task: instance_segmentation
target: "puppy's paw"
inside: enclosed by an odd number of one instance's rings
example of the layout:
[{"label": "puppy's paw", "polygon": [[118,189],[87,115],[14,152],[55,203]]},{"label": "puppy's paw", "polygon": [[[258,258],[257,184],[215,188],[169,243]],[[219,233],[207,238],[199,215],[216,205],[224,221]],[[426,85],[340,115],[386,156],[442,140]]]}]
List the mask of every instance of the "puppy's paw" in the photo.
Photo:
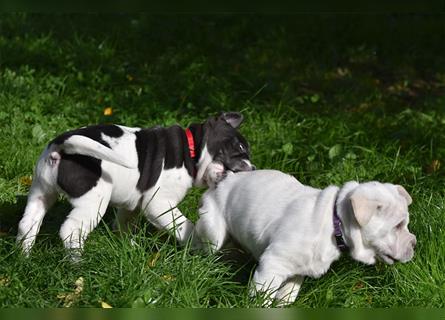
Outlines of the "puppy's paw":
[{"label": "puppy's paw", "polygon": [[214,187],[227,176],[226,172],[224,169],[224,165],[218,162],[213,162],[208,165],[208,166],[206,170],[204,178],[209,187],[213,188]]}]

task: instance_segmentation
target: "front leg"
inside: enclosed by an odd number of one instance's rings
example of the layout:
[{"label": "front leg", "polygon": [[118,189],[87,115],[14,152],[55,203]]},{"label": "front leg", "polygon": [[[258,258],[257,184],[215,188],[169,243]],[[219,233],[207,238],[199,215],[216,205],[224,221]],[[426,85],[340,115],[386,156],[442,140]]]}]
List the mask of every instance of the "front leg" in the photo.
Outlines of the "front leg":
[{"label": "front leg", "polygon": [[278,307],[283,307],[293,303],[296,299],[304,279],[304,276],[296,276],[286,281],[284,285],[279,289],[275,299],[279,301]]},{"label": "front leg", "polygon": [[219,162],[211,162],[207,167],[203,177],[203,179],[210,188],[213,188],[221,181],[226,177],[227,173],[224,168],[223,164]]},{"label": "front leg", "polygon": [[167,230],[175,234],[176,238],[182,246],[184,245],[192,235],[194,227],[193,223],[185,217],[177,207],[178,201],[169,197],[160,195],[156,195],[148,201],[142,208],[143,213],[149,222],[159,229],[163,230]]},{"label": "front leg", "polygon": [[264,304],[265,307],[270,307],[272,303],[275,299],[280,297],[280,289],[287,279],[291,278],[292,272],[286,267],[286,263],[281,259],[268,252],[267,252],[261,256],[258,266],[255,271],[250,287],[250,293],[252,296],[259,293],[265,293],[266,300]]}]

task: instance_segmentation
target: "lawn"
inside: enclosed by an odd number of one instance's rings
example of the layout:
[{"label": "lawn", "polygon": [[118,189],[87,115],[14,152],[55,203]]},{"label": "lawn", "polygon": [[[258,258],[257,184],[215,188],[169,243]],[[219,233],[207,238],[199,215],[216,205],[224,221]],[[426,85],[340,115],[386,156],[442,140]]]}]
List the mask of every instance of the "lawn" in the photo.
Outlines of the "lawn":
[{"label": "lawn", "polygon": [[[412,197],[410,228],[418,240],[415,258],[407,264],[365,266],[352,260],[345,253],[321,279],[306,279],[294,307],[445,307],[445,219],[444,215],[445,149],[445,49],[443,17],[431,15],[282,15],[51,15],[1,14],[0,22],[0,307],[114,306],[122,307],[259,307],[262,300],[248,297],[247,282],[255,264],[251,261],[235,262],[225,255],[205,256],[191,253],[162,232],[155,231],[141,219],[131,234],[120,236],[109,231],[115,210],[109,209],[106,218],[88,239],[82,262],[74,265],[67,259],[57,230],[70,208],[62,198],[46,217],[31,257],[25,259],[16,247],[14,238],[25,203],[35,162],[49,140],[66,130],[95,123],[112,123],[143,127],[178,124],[184,127],[222,111],[241,111],[246,118],[241,131],[251,144],[252,160],[258,168],[273,168],[292,174],[303,183],[322,188],[332,184],[340,185],[350,180],[367,181],[376,180],[404,185]],[[193,189],[179,206],[182,212],[195,221],[201,189]]]}]

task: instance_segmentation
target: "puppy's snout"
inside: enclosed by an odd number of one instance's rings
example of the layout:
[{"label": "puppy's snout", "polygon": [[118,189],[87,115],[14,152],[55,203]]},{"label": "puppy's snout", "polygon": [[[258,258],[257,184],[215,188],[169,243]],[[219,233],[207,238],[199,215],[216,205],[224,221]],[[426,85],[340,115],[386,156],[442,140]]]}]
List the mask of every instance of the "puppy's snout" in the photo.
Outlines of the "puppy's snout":
[{"label": "puppy's snout", "polygon": [[248,171],[252,171],[256,169],[256,167],[247,160],[243,160],[239,162],[231,168],[228,169],[234,172]]}]

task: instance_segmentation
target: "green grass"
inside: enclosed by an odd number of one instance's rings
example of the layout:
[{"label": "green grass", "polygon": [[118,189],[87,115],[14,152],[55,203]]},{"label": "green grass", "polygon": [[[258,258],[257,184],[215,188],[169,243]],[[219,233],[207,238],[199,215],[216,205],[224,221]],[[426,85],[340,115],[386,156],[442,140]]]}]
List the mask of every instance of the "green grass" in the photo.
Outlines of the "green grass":
[{"label": "green grass", "polygon": [[[17,250],[13,239],[25,204],[28,187],[25,177],[32,175],[34,164],[48,141],[63,131],[90,124],[111,122],[132,126],[170,125],[178,123],[184,127],[223,110],[242,111],[246,119],[241,130],[251,144],[253,162],[260,168],[275,168],[292,174],[305,184],[321,187],[353,180],[380,180],[404,185],[413,197],[410,228],[419,239],[415,258],[408,264],[364,266],[344,256],[320,279],[306,279],[294,307],[383,307],[404,306],[445,307],[445,239],[444,194],[445,170],[443,164],[445,153],[445,80],[444,31],[441,17],[416,15],[292,15],[286,16],[98,15],[2,15],[0,22],[0,306],[53,307],[66,305],[99,307],[103,301],[115,307],[252,307],[261,305],[261,300],[248,297],[247,281],[255,265],[251,262],[235,263],[222,255],[206,256],[194,254],[176,245],[174,239],[150,229],[142,220],[132,234],[121,237],[108,231],[114,212],[111,208],[104,222],[90,235],[81,264],[73,265],[66,258],[57,230],[70,208],[62,199],[48,214],[30,258],[26,259]],[[180,206],[184,214],[195,220],[201,190],[192,190]],[[76,295],[76,282],[82,276],[84,289]],[[113,107],[113,116],[103,116],[105,107]]]}]

